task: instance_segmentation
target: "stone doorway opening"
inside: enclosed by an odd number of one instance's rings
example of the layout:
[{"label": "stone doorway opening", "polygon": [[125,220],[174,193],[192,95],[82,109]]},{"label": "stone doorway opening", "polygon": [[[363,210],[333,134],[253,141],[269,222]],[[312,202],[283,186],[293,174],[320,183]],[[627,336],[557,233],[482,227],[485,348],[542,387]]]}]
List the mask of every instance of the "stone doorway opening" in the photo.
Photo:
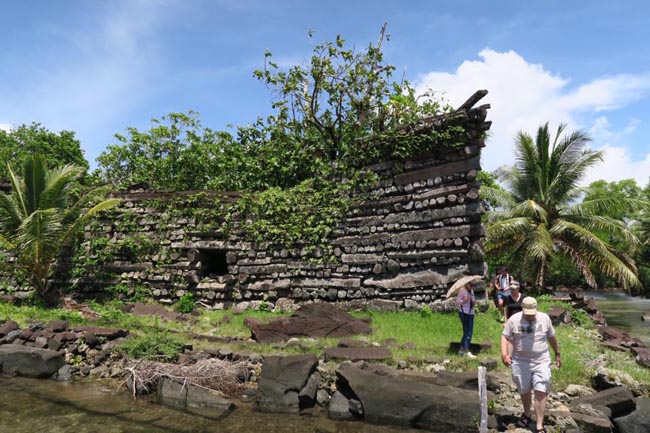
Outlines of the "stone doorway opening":
[{"label": "stone doorway opening", "polygon": [[225,250],[203,249],[200,250],[201,262],[201,276],[204,277],[212,278],[228,274],[228,267]]}]

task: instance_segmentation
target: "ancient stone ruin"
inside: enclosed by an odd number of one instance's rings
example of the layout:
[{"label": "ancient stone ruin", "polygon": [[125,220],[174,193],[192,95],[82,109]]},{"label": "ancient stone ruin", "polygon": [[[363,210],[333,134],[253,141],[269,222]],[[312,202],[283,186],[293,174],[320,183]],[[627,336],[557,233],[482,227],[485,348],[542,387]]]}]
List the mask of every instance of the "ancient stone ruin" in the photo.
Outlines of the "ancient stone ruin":
[{"label": "ancient stone ruin", "polygon": [[[488,105],[472,108],[487,92],[480,91],[453,113],[427,119],[408,134],[416,134],[458,126],[464,130],[462,143],[447,144],[431,142],[428,152],[401,160],[382,161],[367,168],[379,176],[379,185],[338,223],[329,241],[333,257],[324,259],[316,252],[298,244],[290,248],[269,243],[248,241],[236,231],[223,232],[217,217],[209,230],[197,224],[195,216],[200,209],[210,210],[238,199],[238,193],[196,192],[171,193],[139,188],[112,194],[124,201],[113,213],[97,219],[87,226],[84,239],[77,252],[70,252],[62,262],[54,284],[74,287],[78,293],[94,296],[109,293],[132,295],[139,290],[162,303],[173,303],[188,293],[207,306],[220,309],[236,303],[250,302],[262,305],[310,300],[381,302],[412,306],[441,299],[452,282],[462,275],[485,273],[485,265],[481,242],[485,232],[481,222],[482,208],[479,198],[480,153],[490,122],[486,121]],[[194,212],[178,212],[183,207]]]}]

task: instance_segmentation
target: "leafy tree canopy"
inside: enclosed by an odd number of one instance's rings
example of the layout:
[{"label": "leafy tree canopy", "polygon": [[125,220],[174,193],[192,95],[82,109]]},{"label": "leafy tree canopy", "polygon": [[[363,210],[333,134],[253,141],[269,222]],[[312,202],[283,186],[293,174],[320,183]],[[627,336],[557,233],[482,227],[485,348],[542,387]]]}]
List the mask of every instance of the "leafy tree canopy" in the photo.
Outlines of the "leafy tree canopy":
[{"label": "leafy tree canopy", "polygon": [[[75,137],[75,133],[70,131],[62,131],[58,133],[51,132],[39,123],[33,123],[29,125],[21,125],[10,131],[0,130],[0,160],[4,162],[17,163],[24,161],[27,156],[38,153],[42,156],[47,167],[52,168],[67,164],[73,164],[82,169],[84,173],[88,170],[89,165],[85,158],[79,141]],[[3,163],[0,167],[0,179],[8,179],[7,166]]]},{"label": "leafy tree canopy", "polygon": [[196,112],[191,111],[187,114],[179,113],[172,113],[159,119],[152,119],[152,126],[148,131],[142,132],[132,127],[127,128],[127,135],[115,134],[117,144],[110,145],[97,159],[99,166],[99,176],[104,180],[119,186],[127,186],[140,183],[146,183],[156,188],[178,190],[206,189],[212,180],[213,174],[218,168],[224,158],[230,156],[228,152],[233,149],[233,139],[230,134],[219,132],[203,127]]},{"label": "leafy tree canopy", "polygon": [[638,207],[634,205],[634,200],[644,200],[644,192],[642,188],[638,186],[634,179],[625,179],[617,182],[608,182],[604,180],[599,180],[591,183],[586,190],[585,201],[598,200],[604,199],[612,197],[623,199],[622,206],[613,207],[606,210],[608,216],[621,220],[628,219],[633,219],[638,215],[639,211]]},{"label": "leafy tree canopy", "polygon": [[[226,132],[215,132],[201,126],[196,113],[186,115],[173,113],[159,120],[154,119],[152,128],[144,133],[129,127],[126,136],[116,135],[118,143],[110,146],[98,159],[100,177],[121,186],[142,182],[164,189],[212,189],[259,190],[275,187],[292,187],[307,179],[324,175],[334,167],[357,166],[380,157],[403,156],[431,142],[424,139],[420,142],[403,133],[404,128],[447,109],[429,94],[417,97],[414,89],[407,80],[396,81],[391,77],[396,68],[383,60],[382,45],[387,38],[383,27],[377,44],[360,51],[346,47],[345,40],[338,36],[335,41],[315,45],[312,56],[303,64],[284,69],[274,62],[272,52],[265,52],[265,68],[254,71],[254,76],[270,90],[273,96],[272,114],[247,125],[237,127],[234,136]],[[452,135],[441,138],[453,139]]]}]

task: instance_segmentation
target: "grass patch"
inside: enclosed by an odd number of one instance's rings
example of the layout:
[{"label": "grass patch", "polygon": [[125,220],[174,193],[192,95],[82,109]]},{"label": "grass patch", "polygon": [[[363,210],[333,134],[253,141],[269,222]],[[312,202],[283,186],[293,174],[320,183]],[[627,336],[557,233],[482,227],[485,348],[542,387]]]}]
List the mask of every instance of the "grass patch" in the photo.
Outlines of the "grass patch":
[{"label": "grass patch", "polygon": [[118,348],[117,350],[124,354],[133,358],[142,358],[150,360],[165,362],[173,362],[178,358],[178,354],[182,352],[185,345],[185,343],[179,336],[168,333],[170,332],[155,331],[150,332],[131,338],[126,339]]},{"label": "grass patch", "polygon": [[48,322],[54,320],[65,320],[74,325],[83,324],[87,322],[79,312],[62,309],[55,309],[38,306],[16,306],[8,303],[0,302],[0,320],[12,320],[24,327],[28,326],[31,322]]}]

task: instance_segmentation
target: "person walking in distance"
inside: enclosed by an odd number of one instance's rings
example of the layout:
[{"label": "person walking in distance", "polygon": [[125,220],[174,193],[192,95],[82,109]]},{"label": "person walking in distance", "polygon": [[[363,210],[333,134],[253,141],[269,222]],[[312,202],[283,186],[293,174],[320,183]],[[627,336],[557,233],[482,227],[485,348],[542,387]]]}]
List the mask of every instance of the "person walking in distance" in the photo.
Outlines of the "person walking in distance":
[{"label": "person walking in distance", "polygon": [[549,350],[549,343],[554,352],[557,368],[561,367],[561,360],[559,348],[554,329],[548,315],[537,310],[537,300],[532,297],[525,297],[521,303],[522,311],[509,317],[504,327],[501,338],[501,354],[504,364],[512,367],[512,377],[523,402],[523,415],[516,426],[527,429],[532,420],[531,414],[532,397],[534,393],[534,407],[537,433],[546,433],[543,423],[547,397],[550,392],[551,372],[551,360]]},{"label": "person walking in distance", "polygon": [[521,293],[520,286],[518,282],[513,280],[510,285],[511,294],[505,300],[505,312],[506,320],[515,314],[523,310],[522,309],[521,304],[524,298],[523,294]]},{"label": "person walking in distance", "polygon": [[497,299],[499,312],[500,316],[499,319],[502,323],[505,319],[505,304],[506,300],[511,294],[510,285],[513,280],[512,276],[508,272],[507,267],[501,267],[498,272],[495,278],[494,285],[497,291]]},{"label": "person walking in distance", "polygon": [[463,334],[458,354],[472,359],[477,357],[470,352],[470,345],[472,337],[475,312],[474,308],[476,301],[472,283],[470,282],[459,289],[459,290],[456,300],[459,310],[459,316],[462,324]]}]

